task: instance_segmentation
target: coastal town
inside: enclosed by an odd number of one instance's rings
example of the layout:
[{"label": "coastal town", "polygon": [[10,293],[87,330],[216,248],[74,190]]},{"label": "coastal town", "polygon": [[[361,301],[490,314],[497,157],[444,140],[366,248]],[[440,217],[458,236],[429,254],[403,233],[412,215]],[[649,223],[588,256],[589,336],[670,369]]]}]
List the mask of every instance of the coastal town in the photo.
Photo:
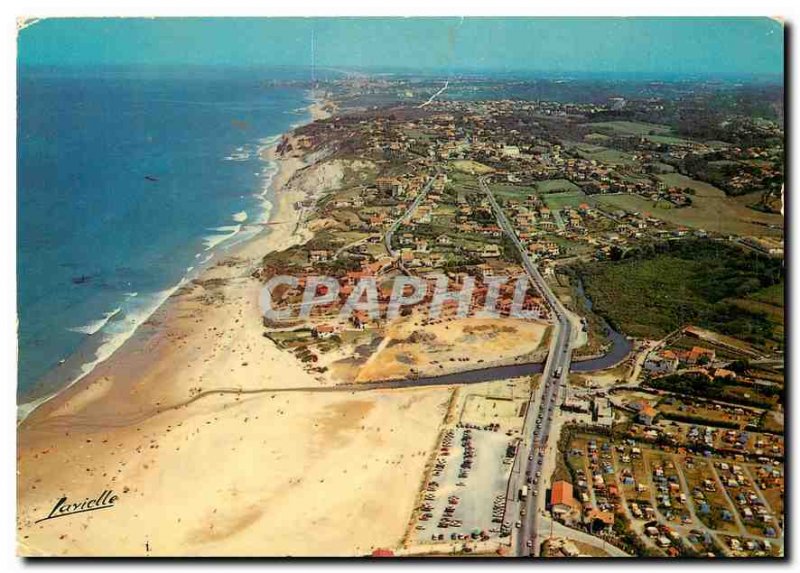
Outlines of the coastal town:
[{"label": "coastal town", "polygon": [[[339,287],[305,317],[285,323],[265,321],[266,337],[296,356],[322,385],[379,388],[447,384],[454,392],[402,544],[376,549],[378,555],[491,553],[545,556],[765,557],[783,554],[784,476],[783,411],[783,314],[782,129],[765,119],[731,117],[724,136],[690,138],[667,124],[640,121],[638,117],[667,117],[665,101],[612,98],[608,103],[578,104],[520,101],[433,101],[425,106],[358,107],[301,128],[278,144],[279,154],[324,152],[343,165],[342,182],[335,191],[301,201],[314,236],[302,245],[265,257],[257,278],[290,275],[300,280],[279,294],[285,310],[321,294],[307,282],[319,273],[336,279]],[[711,303],[685,291],[694,285],[662,285],[652,276],[650,288],[679,288],[681,294],[661,291],[649,318],[646,301],[633,300],[633,308],[616,308],[603,282],[611,265],[631,268],[615,280],[636,283],[641,267],[675,259],[675,273],[695,258],[722,261],[716,281],[748,280],[721,296],[725,311],[699,308]],[[555,347],[556,312],[543,288],[558,297],[576,331],[571,340],[572,374],[547,370],[547,349]],[[386,318],[397,276],[418,277],[428,288],[393,318]],[[339,314],[358,281],[373,280],[380,313]],[[382,82],[330,87],[337,106],[403,88]],[[514,287],[506,279],[526,274],[525,260],[532,262],[544,278],[540,286],[532,276],[521,306],[532,313],[524,319],[513,317]],[[430,305],[437,279],[444,275],[452,291],[469,291],[465,299],[451,298],[433,319]],[[728,314],[731,308],[764,324],[741,329]],[[495,305],[487,313],[486,294],[494,279],[500,287]],[[540,462],[535,473],[518,459]],[[553,393],[546,412],[540,408],[546,393]]]},{"label": "coastal town", "polygon": [[[719,86],[621,88],[586,97],[587,85],[544,84],[560,97],[530,97],[530,82],[377,76],[354,75],[310,84],[312,121],[291,130],[260,154],[280,167],[272,184],[277,206],[265,232],[233,250],[176,291],[130,343],[89,376],[34,411],[21,425],[18,533],[25,553],[74,555],[108,542],[121,557],[146,548],[147,554],[284,555],[579,557],[779,557],[784,555],[784,144],[782,92]],[[65,532],[38,521],[60,489],[81,482],[119,494],[114,529],[90,516],[76,519],[83,529]],[[149,529],[170,495],[185,491],[188,474],[196,497],[217,501],[187,505],[155,534]]]}]

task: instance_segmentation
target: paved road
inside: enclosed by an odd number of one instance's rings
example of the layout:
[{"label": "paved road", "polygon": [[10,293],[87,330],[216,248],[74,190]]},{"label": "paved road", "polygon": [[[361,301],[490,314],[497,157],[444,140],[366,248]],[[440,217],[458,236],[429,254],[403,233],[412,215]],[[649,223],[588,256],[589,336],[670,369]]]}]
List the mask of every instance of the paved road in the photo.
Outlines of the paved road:
[{"label": "paved road", "polygon": [[339,248],[334,254],[332,258],[334,259],[338,259],[344,251],[365,243],[378,235],[371,234],[363,238],[344,245]]},{"label": "paved road", "polygon": [[[538,269],[529,258],[526,247],[520,241],[514,229],[483,178],[478,181],[491,203],[499,226],[515,245],[520,255],[523,268],[545,299],[553,314],[554,322],[554,335],[539,387],[531,397],[523,427],[523,441],[520,445],[508,492],[507,507],[513,510],[505,521],[519,521],[519,526],[516,530],[514,548],[517,556],[538,556],[541,537],[539,533],[540,525],[540,509],[544,508],[548,476],[536,474],[541,473],[546,450],[556,447],[558,435],[550,430],[553,412],[557,405],[559,392],[566,384],[575,332],[569,320],[566,310],[547,284]],[[514,497],[519,495],[525,484],[531,490],[527,498],[516,503]]]},{"label": "paved road", "polygon": [[391,248],[391,243],[392,237],[401,224],[406,222],[421,203],[427,195],[434,182],[439,175],[438,173],[431,177],[418,195],[403,215],[396,220],[389,228],[384,236],[384,242],[387,252],[392,256],[396,256],[399,254]]}]

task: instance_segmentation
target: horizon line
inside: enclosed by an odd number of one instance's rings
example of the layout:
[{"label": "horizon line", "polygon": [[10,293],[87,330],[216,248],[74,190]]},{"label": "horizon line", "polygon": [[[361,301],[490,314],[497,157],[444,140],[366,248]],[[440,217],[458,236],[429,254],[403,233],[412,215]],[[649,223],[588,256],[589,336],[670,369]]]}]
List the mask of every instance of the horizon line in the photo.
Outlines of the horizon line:
[{"label": "horizon line", "polygon": [[381,74],[414,75],[438,75],[451,77],[460,74],[473,74],[490,73],[510,75],[519,74],[566,77],[571,76],[659,76],[663,78],[687,79],[723,77],[732,78],[758,77],[785,78],[785,69],[779,72],[763,71],[690,71],[685,72],[648,70],[557,70],[514,68],[476,67],[425,67],[415,68],[391,65],[381,66],[360,66],[329,64],[323,65],[215,62],[211,63],[161,62],[157,63],[143,62],[100,62],[96,63],[52,62],[25,62],[17,60],[17,68],[58,69],[89,69],[108,70],[118,68],[191,68],[270,69],[325,70],[342,74],[350,72],[369,72]]}]

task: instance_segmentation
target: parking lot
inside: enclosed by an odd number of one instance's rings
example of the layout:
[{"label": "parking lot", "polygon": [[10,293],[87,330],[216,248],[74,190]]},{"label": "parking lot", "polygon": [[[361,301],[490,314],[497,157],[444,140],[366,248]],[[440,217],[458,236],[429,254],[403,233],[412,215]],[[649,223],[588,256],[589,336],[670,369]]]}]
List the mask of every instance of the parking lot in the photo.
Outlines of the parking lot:
[{"label": "parking lot", "polygon": [[496,538],[499,534],[499,521],[502,517],[506,489],[511,469],[511,463],[504,463],[508,446],[513,439],[497,429],[467,428],[459,425],[446,430],[424,492],[422,506],[418,513],[415,534],[416,539],[420,544],[435,541],[450,541],[468,538],[479,539]]}]

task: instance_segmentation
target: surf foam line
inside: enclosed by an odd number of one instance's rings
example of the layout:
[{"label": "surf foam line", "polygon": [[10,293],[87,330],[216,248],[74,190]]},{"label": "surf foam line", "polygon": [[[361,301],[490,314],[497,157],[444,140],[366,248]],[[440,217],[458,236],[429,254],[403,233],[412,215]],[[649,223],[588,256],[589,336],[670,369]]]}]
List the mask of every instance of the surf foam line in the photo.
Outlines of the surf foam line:
[{"label": "surf foam line", "polygon": [[111,311],[104,313],[102,318],[79,327],[68,328],[69,331],[89,335],[93,335],[100,331],[108,324],[110,320],[116,316],[122,311],[122,307],[118,307]]},{"label": "surf foam line", "polygon": [[203,239],[205,248],[205,251],[209,251],[213,249],[217,246],[233,237],[242,230],[242,224],[225,226],[209,229],[210,231],[214,231],[222,234],[217,234],[208,236]]},{"label": "surf foam line", "polygon": [[[213,258],[213,251],[195,266],[187,267],[185,276],[174,286],[157,293],[156,302],[149,311],[137,314],[135,319],[129,322],[125,321],[131,326],[123,333],[119,333],[99,346],[96,351],[94,360],[84,363],[81,367],[81,371],[77,376],[57,390],[40,398],[17,405],[17,423],[20,423],[37,408],[72,386],[89,374],[100,364],[112,356],[114,352],[124,344],[135,332],[170,296],[203,270],[205,264]],[[272,212],[273,204],[267,198],[275,176],[278,172],[278,165],[276,161],[264,159],[266,164],[263,175],[264,181],[261,192],[256,195],[261,199],[262,212],[258,221],[264,223],[268,223]],[[262,152],[275,145],[283,138],[284,132],[258,140],[261,147],[258,148],[259,157],[263,157]],[[307,101],[313,102],[317,101],[310,90]],[[311,111],[307,108],[308,116],[305,124],[312,122]],[[220,234],[205,238],[215,240],[220,239]],[[199,259],[202,255],[198,252],[195,258]],[[230,233],[231,238],[236,233]],[[237,225],[240,229],[243,225]],[[210,250],[214,246],[205,249]]]},{"label": "surf foam line", "polygon": [[189,277],[184,277],[175,285],[167,289],[154,293],[149,304],[145,305],[137,312],[132,312],[129,318],[118,322],[120,330],[110,335],[96,348],[94,359],[82,364],[78,375],[60,388],[38,399],[17,405],[17,422],[20,423],[37,408],[72,386],[89,374],[100,364],[112,356],[116,350],[122,346],[135,332],[138,328],[152,316],[155,312],[171,295],[188,282]]}]

